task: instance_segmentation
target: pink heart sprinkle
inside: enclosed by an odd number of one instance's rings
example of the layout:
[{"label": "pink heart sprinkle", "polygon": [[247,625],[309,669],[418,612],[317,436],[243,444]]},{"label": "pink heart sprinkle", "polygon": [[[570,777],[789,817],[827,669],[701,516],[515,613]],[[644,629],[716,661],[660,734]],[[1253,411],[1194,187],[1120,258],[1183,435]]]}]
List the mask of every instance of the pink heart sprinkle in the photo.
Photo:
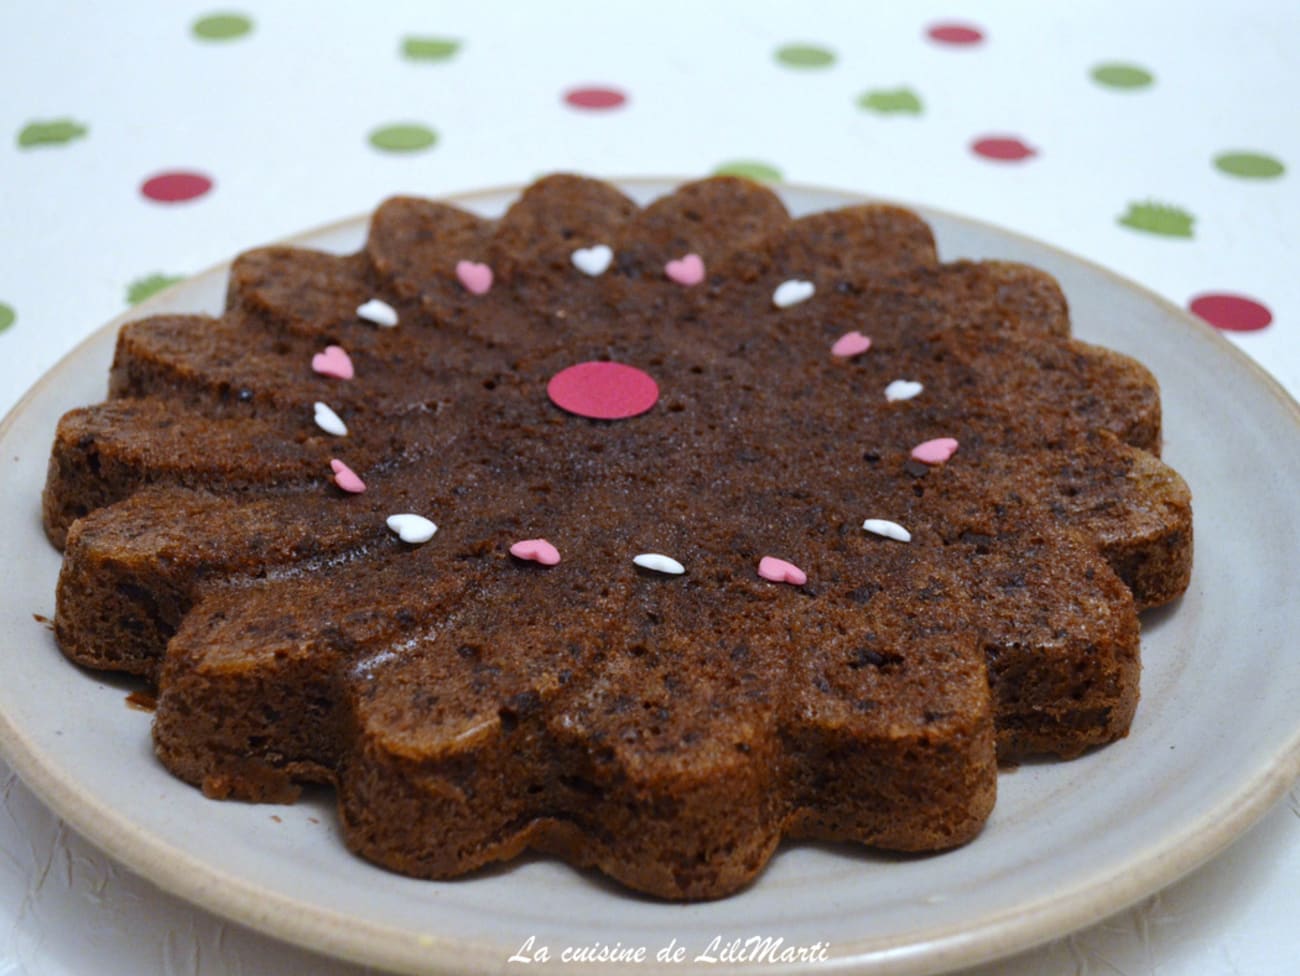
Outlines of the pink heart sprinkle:
[{"label": "pink heart sprinkle", "polygon": [[807,579],[806,573],[792,563],[770,556],[763,556],[760,561],[758,567],[759,576],[770,581],[800,586],[806,583]]},{"label": "pink heart sprinkle", "polygon": [[483,295],[491,289],[493,282],[493,273],[490,267],[483,263],[460,260],[456,265],[455,271],[458,279],[465,289],[475,295]]},{"label": "pink heart sprinkle", "polygon": [[366,485],[358,475],[343,462],[337,459],[332,459],[330,463],[334,474],[334,480],[340,489],[349,493],[363,493],[366,489]]},{"label": "pink heart sprinkle", "polygon": [[311,362],[312,368],[316,373],[345,380],[351,380],[354,376],[354,369],[353,364],[348,354],[342,347],[335,345],[328,345],[324,351],[314,355]]},{"label": "pink heart sprinkle", "polygon": [[690,253],[679,259],[668,261],[664,268],[665,275],[671,280],[684,286],[690,286],[700,283],[705,278],[705,267],[702,259],[698,254]]},{"label": "pink heart sprinkle", "polygon": [[553,545],[544,539],[531,539],[514,543],[509,550],[512,555],[522,560],[529,560],[534,561],[542,565],[551,566],[559,563],[561,559],[559,552]]},{"label": "pink heart sprinkle", "polygon": [[867,351],[871,346],[873,340],[857,331],[853,331],[843,335],[833,344],[831,351],[834,356],[847,358],[859,355]]},{"label": "pink heart sprinkle", "polygon": [[915,460],[932,465],[941,464],[947,461],[958,449],[958,441],[949,437],[943,437],[923,442],[912,449],[911,456]]}]

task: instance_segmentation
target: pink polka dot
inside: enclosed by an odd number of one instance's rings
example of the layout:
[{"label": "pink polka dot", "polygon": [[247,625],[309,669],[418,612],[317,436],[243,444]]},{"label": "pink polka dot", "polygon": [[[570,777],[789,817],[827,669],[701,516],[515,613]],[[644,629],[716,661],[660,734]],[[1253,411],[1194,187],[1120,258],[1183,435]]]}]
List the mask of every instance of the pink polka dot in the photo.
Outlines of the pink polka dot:
[{"label": "pink polka dot", "polygon": [[1268,307],[1249,297],[1228,293],[1203,293],[1193,298],[1189,303],[1189,310],[1219,330],[1243,332],[1257,331],[1265,328],[1273,322],[1273,316]]},{"label": "pink polka dot", "polygon": [[576,108],[588,110],[607,110],[620,107],[626,103],[627,97],[625,93],[617,89],[597,86],[571,88],[564,95],[564,101],[569,105]]},{"label": "pink polka dot", "polygon": [[213,180],[204,174],[190,171],[166,171],[150,177],[141,184],[140,191],[145,197],[156,202],[171,203],[188,201],[203,196],[213,188]]},{"label": "pink polka dot", "polygon": [[620,363],[600,361],[588,361],[571,366],[554,375],[548,383],[547,393],[552,402],[567,412],[592,419],[614,420],[634,417],[651,409],[658,400],[659,390],[656,381],[640,369]]},{"label": "pink polka dot", "polygon": [[1037,155],[1037,150],[1015,136],[985,136],[972,141],[970,148],[978,156],[997,161],[1020,161]]},{"label": "pink polka dot", "polygon": [[972,25],[953,22],[942,22],[931,25],[927,30],[927,36],[937,43],[954,46],[968,46],[981,43],[984,39],[984,34],[980,29]]}]

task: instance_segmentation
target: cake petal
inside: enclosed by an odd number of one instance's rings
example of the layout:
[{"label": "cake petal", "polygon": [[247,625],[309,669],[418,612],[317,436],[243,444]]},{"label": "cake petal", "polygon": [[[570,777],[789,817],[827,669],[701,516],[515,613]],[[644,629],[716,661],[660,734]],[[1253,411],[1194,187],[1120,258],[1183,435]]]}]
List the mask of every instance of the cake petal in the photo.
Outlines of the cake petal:
[{"label": "cake petal", "polygon": [[408,197],[395,197],[384,202],[372,217],[365,253],[373,272],[398,298],[408,300],[423,298],[431,312],[459,306],[466,294],[454,277],[440,278],[434,269],[452,268],[457,260],[483,260],[492,230],[490,223],[461,209],[445,204]]},{"label": "cake petal", "polygon": [[274,498],[242,499],[199,489],[154,485],[79,519],[68,534],[56,608],[55,631],[65,652],[84,665],[156,676],[167,643],[193,605],[209,590],[265,577],[283,579],[347,563],[366,552],[386,548],[387,533],[371,508],[355,505],[340,509],[325,492]]},{"label": "cake petal", "polygon": [[365,280],[366,263],[360,255],[338,256],[306,249],[277,246],[244,252],[232,264],[229,276],[226,303],[227,312],[267,329],[308,336],[333,336],[342,324],[356,322],[358,306],[373,296],[367,291]]},{"label": "cake petal", "polygon": [[253,418],[210,419],[178,414],[170,403],[152,399],[128,400],[122,399],[72,411],[60,419],[43,499],[47,532],[58,541],[72,521],[100,507],[121,500],[147,484],[173,484],[240,495],[293,490],[320,480],[331,455],[323,438],[298,441],[286,425]]},{"label": "cake petal", "polygon": [[689,253],[698,254],[706,268],[728,264],[739,275],[739,263],[785,226],[789,218],[784,206],[773,191],[757,183],[733,177],[721,177],[684,184],[674,192],[653,202],[626,224],[622,238],[615,247],[621,268],[640,275],[660,277],[667,263]]}]

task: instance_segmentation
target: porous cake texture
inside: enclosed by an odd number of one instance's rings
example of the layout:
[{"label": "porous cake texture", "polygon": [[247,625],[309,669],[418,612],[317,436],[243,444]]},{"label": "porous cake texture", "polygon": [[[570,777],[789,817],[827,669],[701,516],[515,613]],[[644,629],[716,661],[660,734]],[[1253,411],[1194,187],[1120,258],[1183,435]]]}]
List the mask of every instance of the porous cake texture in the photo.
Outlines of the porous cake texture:
[{"label": "porous cake texture", "polygon": [[305,782],[333,783],[347,845],[378,864],[419,877],[450,878],[533,847],[667,899],[703,899],[730,894],[756,877],[783,837],[822,838],[905,852],[947,849],[976,836],[994,803],[998,762],[1037,752],[1067,757],[1126,735],[1139,696],[1139,610],[1174,599],[1187,585],[1193,544],[1188,488],[1160,459],[1160,402],[1154,377],[1133,359],[1070,338],[1066,300],[1048,274],[1009,262],[939,262],[928,225],[905,209],[867,204],[792,220],[771,190],[729,177],[691,183],[641,209],[608,183],[560,174],[535,182],[498,221],[424,199],[392,198],[375,212],[364,251],[346,257],[276,246],[247,252],[233,262],[224,314],[146,317],[121,329],[106,402],[67,413],[56,432],[43,504],[48,537],[64,550],[55,632],[67,656],[84,665],[141,674],[157,685],[156,754],[172,772],[214,797],[288,802]]}]

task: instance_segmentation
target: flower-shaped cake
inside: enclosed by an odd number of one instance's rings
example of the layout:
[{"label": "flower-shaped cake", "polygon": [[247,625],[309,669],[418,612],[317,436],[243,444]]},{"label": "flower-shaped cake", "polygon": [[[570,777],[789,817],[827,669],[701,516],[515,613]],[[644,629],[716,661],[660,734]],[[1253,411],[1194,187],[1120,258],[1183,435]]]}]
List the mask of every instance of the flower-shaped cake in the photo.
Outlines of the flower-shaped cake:
[{"label": "flower-shaped cake", "polygon": [[377,210],[364,251],[343,257],[281,247],[249,251],[234,262],[224,315],[148,317],[121,330],[107,402],[65,415],[56,437],[45,498],[47,531],[65,550],[55,630],[67,655],[87,665],[142,674],[158,684],[155,747],[166,767],[212,796],[284,802],[307,780],[334,783],[346,842],[361,855],[408,874],[445,879],[533,847],[598,869],[635,888],[673,899],[724,896],[756,876],[783,836],[852,841],[902,851],[945,849],[974,837],[994,803],[997,760],[1040,751],[1068,756],[1126,734],[1138,695],[1138,609],[1170,600],[1186,586],[1191,556],[1190,498],[1179,476],[1159,461],[1159,397],[1153,377],[1132,359],[1069,339],[1066,303],[1050,276],[1005,262],[939,264],[927,225],[901,209],[869,205],[792,220],[772,192],[734,178],[695,182],[641,210],[606,183],[559,175],[537,182],[495,223],[435,202],[394,198]]}]

